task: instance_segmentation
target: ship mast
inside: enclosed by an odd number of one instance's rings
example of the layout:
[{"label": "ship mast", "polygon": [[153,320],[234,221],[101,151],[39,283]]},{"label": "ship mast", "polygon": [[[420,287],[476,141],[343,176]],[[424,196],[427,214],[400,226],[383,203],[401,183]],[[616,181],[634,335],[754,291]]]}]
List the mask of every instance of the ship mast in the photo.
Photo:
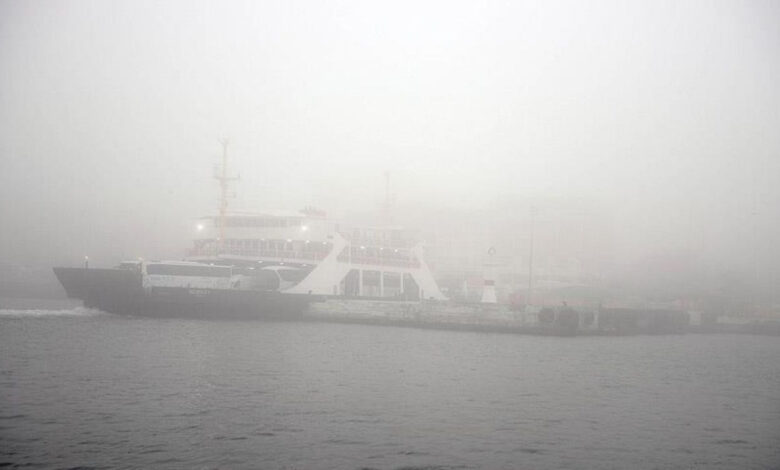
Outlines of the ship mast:
[{"label": "ship mast", "polygon": [[214,178],[218,180],[220,185],[219,221],[219,226],[218,255],[224,251],[226,218],[228,205],[228,191],[230,182],[238,179],[238,177],[228,177],[228,156],[227,152],[228,144],[228,140],[223,138],[220,142],[223,148],[221,169],[220,167],[215,171]]}]

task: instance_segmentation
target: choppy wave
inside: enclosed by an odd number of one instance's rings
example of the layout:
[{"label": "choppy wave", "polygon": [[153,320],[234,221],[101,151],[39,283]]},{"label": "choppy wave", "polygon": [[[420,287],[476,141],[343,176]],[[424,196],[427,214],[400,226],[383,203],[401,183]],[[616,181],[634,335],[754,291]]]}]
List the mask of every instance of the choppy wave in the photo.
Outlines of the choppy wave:
[{"label": "choppy wave", "polygon": [[83,307],[76,307],[71,309],[0,309],[0,317],[77,317],[81,317],[94,316],[104,314],[102,311]]}]

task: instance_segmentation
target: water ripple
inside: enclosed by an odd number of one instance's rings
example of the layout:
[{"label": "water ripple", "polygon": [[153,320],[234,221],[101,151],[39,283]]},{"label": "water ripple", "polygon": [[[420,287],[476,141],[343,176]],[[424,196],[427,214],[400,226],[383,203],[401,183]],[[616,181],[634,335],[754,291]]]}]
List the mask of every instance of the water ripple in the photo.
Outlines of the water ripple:
[{"label": "water ripple", "polygon": [[325,324],[163,321],[125,318],[82,309],[59,311],[0,311],[0,467],[93,468],[292,468],[434,470],[478,468],[771,468],[780,462],[780,396],[780,343],[774,338],[694,335],[620,338],[545,338]]}]

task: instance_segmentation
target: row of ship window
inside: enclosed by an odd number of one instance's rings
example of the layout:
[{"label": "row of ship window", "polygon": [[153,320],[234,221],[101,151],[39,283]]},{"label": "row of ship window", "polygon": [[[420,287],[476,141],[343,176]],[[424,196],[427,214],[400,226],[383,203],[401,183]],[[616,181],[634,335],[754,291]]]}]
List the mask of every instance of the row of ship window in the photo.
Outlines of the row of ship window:
[{"label": "row of ship window", "polygon": [[[229,217],[225,219],[225,227],[233,228],[246,227],[293,227],[302,225],[302,219],[296,218],[292,219],[273,217],[265,218],[259,217]],[[220,218],[214,218],[214,225],[218,228],[222,226]]]},{"label": "row of ship window", "polygon": [[[331,243],[327,242],[310,242],[295,240],[291,241],[279,240],[243,239],[225,239],[225,245],[228,249],[233,248],[253,250],[268,250],[301,251],[326,252],[331,249]],[[195,244],[197,248],[204,248],[217,245],[217,240],[205,240]]]}]

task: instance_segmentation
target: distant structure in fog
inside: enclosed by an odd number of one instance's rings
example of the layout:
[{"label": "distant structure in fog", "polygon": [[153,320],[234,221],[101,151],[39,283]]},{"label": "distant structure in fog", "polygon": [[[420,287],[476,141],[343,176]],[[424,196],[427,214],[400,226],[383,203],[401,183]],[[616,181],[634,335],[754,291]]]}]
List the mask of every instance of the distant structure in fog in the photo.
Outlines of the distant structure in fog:
[{"label": "distant structure in fog", "polygon": [[524,201],[511,201],[489,210],[437,212],[436,225],[426,227],[433,235],[434,243],[429,247],[431,259],[441,285],[447,287],[452,295],[470,300],[479,300],[485,263],[485,247],[493,247],[498,255],[490,260],[494,277],[496,293],[499,301],[506,301],[512,293],[522,293],[524,303],[528,303],[529,290],[538,291],[538,301],[544,302],[544,292],[553,289],[572,287],[594,286],[601,282],[610,268],[613,255],[612,236],[609,218],[595,208],[551,199],[535,202],[530,212],[527,208],[532,205]]},{"label": "distant structure in fog", "polygon": [[223,150],[222,155],[221,167],[215,168],[214,177],[219,183],[220,188],[219,218],[220,222],[219,243],[224,250],[226,219],[228,208],[228,192],[230,182],[237,180],[239,177],[232,177],[228,176],[228,140],[223,138],[220,141]]}]

